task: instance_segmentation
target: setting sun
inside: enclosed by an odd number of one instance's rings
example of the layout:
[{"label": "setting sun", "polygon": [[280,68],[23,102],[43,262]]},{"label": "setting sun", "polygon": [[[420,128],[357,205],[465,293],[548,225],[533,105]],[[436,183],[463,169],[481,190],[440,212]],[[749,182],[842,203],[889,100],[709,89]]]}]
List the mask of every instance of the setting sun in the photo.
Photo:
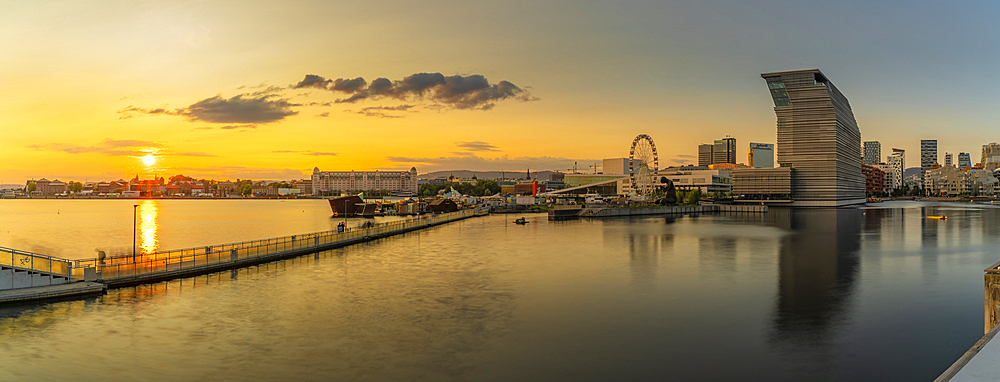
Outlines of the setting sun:
[{"label": "setting sun", "polygon": [[141,157],[142,162],[147,166],[152,166],[156,161],[156,157],[151,154],[144,155],[146,156]]}]

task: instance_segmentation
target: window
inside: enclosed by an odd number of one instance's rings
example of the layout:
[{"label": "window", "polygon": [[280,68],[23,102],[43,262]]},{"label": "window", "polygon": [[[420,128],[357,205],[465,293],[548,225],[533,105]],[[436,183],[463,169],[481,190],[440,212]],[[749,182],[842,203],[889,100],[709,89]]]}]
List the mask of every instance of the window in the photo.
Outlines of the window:
[{"label": "window", "polygon": [[766,80],[774,102],[776,107],[786,106],[790,106],[790,102],[783,82],[781,77],[769,77],[764,79]]}]

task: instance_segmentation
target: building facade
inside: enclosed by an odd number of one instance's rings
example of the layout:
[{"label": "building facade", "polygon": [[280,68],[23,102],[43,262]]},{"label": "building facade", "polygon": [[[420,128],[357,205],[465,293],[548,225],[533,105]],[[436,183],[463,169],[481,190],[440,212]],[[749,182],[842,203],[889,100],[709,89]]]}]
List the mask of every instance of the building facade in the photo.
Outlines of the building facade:
[{"label": "building facade", "polygon": [[792,196],[795,205],[812,206],[838,206],[865,203],[865,179],[862,172],[861,135],[848,100],[819,69],[767,73],[761,75],[766,81],[773,101],[777,122],[777,142],[776,159],[780,167],[793,167]]},{"label": "building facade", "polygon": [[953,166],[952,155],[951,153],[945,153],[945,161],[944,165],[947,166]]},{"label": "building facade", "polygon": [[872,165],[876,164],[881,163],[881,146],[879,141],[865,141],[863,149],[863,163],[867,165]]},{"label": "building facade", "polygon": [[886,163],[890,166],[891,170],[889,185],[890,189],[897,189],[903,187],[904,183],[905,157],[905,150],[896,148],[893,148],[893,153],[887,157]]},{"label": "building facade", "polygon": [[661,177],[666,177],[672,181],[676,189],[681,190],[688,190],[697,189],[704,193],[716,193],[727,194],[732,191],[733,182],[730,176],[729,171],[705,168],[700,167],[670,167],[660,171],[654,178],[658,180]]},{"label": "building facade", "polygon": [[982,169],[992,171],[1000,167],[1000,144],[993,142],[982,146],[981,165]]},{"label": "building facade", "polygon": [[938,163],[937,142],[936,140],[921,140],[921,177],[922,179],[927,170],[936,163]]},{"label": "building facade", "polygon": [[736,139],[731,137],[727,137],[722,139],[714,141],[713,150],[713,159],[712,164],[718,164],[725,163],[736,164]]},{"label": "building facade", "polygon": [[706,167],[712,164],[713,156],[712,157],[714,146],[713,144],[702,144],[698,146],[698,166]]},{"label": "building facade", "polygon": [[964,153],[960,152],[958,155],[958,168],[961,169],[967,169],[971,168],[971,161],[970,154],[968,153]]},{"label": "building facade", "polygon": [[748,166],[752,168],[774,168],[774,144],[756,143],[750,143],[748,154]]},{"label": "building facade", "polygon": [[407,171],[372,171],[368,172],[354,171],[321,171],[315,167],[311,179],[313,193],[318,195],[327,194],[338,194],[342,192],[362,192],[372,190],[383,190],[414,195],[418,192],[417,179],[417,172],[415,167]]},{"label": "building facade", "polygon": [[862,164],[862,171],[866,179],[866,194],[868,197],[881,196],[886,192],[886,174],[878,168],[872,165]]}]

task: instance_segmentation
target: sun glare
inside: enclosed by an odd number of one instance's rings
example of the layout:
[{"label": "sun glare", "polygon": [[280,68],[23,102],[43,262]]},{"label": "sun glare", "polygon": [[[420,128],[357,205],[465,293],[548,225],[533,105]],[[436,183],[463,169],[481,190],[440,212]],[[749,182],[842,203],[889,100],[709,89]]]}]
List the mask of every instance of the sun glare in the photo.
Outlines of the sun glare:
[{"label": "sun glare", "polygon": [[156,157],[151,154],[147,154],[141,158],[143,163],[147,166],[152,166],[156,161]]}]

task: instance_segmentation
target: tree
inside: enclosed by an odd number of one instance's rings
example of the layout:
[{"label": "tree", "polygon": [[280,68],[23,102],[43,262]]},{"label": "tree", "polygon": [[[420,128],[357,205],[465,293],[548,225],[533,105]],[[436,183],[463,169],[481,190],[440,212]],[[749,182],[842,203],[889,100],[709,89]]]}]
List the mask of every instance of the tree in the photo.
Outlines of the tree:
[{"label": "tree", "polygon": [[179,174],[177,175],[171,176],[168,181],[168,184],[172,185],[176,185],[182,182],[190,182],[194,181],[194,178],[182,175],[183,174]]},{"label": "tree", "polygon": [[71,181],[67,183],[67,191],[71,193],[78,193],[82,191],[83,189],[83,184],[79,182]]},{"label": "tree", "polygon": [[700,200],[701,194],[700,189],[694,189],[689,192],[687,196],[687,200],[688,204],[693,205],[698,205]]},{"label": "tree", "polygon": [[253,191],[253,182],[250,180],[241,180],[238,184],[236,189],[238,194],[243,195],[251,195]]},{"label": "tree", "polygon": [[27,193],[32,193],[37,190],[37,186],[35,182],[30,182],[27,186]]}]

